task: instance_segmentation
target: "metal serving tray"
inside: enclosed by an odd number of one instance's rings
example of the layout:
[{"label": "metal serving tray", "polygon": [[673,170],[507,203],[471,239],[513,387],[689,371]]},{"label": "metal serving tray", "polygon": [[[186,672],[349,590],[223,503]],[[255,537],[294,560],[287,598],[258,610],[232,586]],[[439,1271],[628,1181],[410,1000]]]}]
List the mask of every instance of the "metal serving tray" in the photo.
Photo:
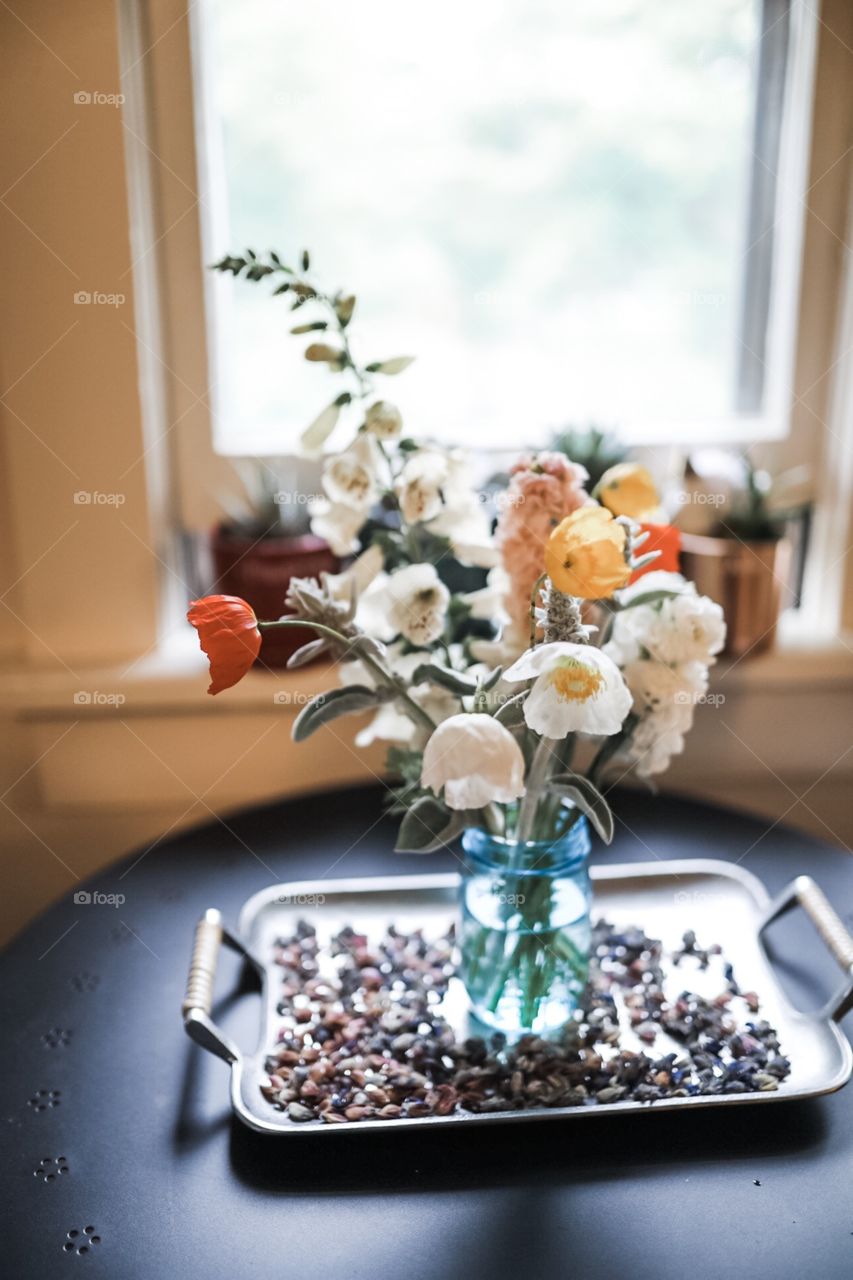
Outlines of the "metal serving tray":
[{"label": "metal serving tray", "polygon": [[[404,931],[419,927],[437,937],[455,920],[458,875],[423,875],[291,883],[270,887],[250,897],[241,912],[236,934],[224,928],[219,911],[208,910],[197,925],[183,1014],[186,1031],[195,1041],[231,1065],[231,1101],[236,1114],[252,1129],[271,1134],[321,1133],[338,1136],[381,1127],[386,1131],[434,1124],[499,1124],[596,1117],[609,1112],[673,1110],[677,1108],[756,1105],[828,1094],[844,1085],[853,1071],[853,1051],[836,1023],[853,1005],[853,938],[812,878],[801,875],[772,903],[760,881],[736,866],[711,859],[593,867],[594,913],[619,926],[639,925],[669,950],[677,948],[686,927],[694,928],[702,941],[719,942],[743,990],[756,990],[761,998],[761,1015],[777,1029],[782,1047],[791,1062],[791,1073],[776,1092],[680,1097],[645,1103],[634,1101],[481,1114],[471,1113],[330,1125],[317,1121],[296,1124],[266,1101],[259,1088],[267,1078],[263,1063],[276,1042],[280,975],[272,959],[275,938],[294,930],[299,917],[310,917],[322,943],[345,924],[373,937],[392,922]],[[796,904],[804,908],[846,976],[836,997],[815,1016],[797,1011],[783,993],[764,948],[762,933],[768,923]],[[222,941],[245,956],[262,978],[264,1020],[259,1043],[253,1055],[244,1055],[212,1021],[211,1008],[217,953]],[[459,1035],[465,1036],[469,1020],[464,988],[455,978],[440,1009]],[[678,970],[680,983],[711,997],[720,991],[720,977],[692,969]],[[678,1046],[661,1032],[653,1050],[658,1056]],[[622,1047],[643,1049],[624,1032]],[[703,991],[705,977],[712,987]]]}]

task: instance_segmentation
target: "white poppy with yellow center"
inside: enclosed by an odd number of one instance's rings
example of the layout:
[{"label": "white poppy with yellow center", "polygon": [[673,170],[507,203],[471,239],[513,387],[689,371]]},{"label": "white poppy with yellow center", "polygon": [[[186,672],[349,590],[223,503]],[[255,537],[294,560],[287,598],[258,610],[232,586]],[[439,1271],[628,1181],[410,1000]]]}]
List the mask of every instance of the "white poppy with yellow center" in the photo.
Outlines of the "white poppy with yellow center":
[{"label": "white poppy with yellow center", "polygon": [[529,728],[545,737],[561,740],[574,731],[600,735],[609,735],[618,732],[632,705],[632,696],[616,664],[599,649],[592,646],[567,642],[554,642],[540,645],[526,651],[504,674],[504,680],[512,683],[535,679],[524,705],[524,718]]}]

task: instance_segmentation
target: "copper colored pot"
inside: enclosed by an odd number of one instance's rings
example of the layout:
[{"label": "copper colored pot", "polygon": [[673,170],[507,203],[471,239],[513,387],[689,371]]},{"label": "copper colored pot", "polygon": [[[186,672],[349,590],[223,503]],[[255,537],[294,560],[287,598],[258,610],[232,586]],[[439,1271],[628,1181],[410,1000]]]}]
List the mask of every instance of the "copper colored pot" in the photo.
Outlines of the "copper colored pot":
[{"label": "copper colored pot", "polygon": [[[289,612],[284,605],[284,597],[292,577],[317,577],[321,572],[336,572],[340,564],[324,540],[312,534],[287,537],[266,537],[256,541],[242,534],[231,531],[227,525],[218,525],[211,532],[211,550],[216,578],[213,589],[217,593],[235,595],[247,601],[261,620],[275,620]],[[309,628],[293,628],[264,634],[257,665],[275,668],[283,668],[294,651],[316,637]]]},{"label": "copper colored pot", "polygon": [[681,561],[683,575],[694,582],[698,591],[716,601],[723,607],[727,628],[726,653],[737,656],[750,652],[758,653],[772,646],[782,602],[783,587],[787,593],[790,562],[790,545],[785,539],[745,542],[732,538],[719,538],[683,533]]}]

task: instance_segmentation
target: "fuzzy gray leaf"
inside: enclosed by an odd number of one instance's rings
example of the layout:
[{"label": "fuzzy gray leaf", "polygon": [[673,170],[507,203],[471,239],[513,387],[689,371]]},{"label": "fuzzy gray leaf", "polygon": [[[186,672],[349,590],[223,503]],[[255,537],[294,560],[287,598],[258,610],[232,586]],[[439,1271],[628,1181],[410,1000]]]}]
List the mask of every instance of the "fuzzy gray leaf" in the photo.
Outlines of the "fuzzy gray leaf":
[{"label": "fuzzy gray leaf", "polygon": [[302,742],[324,724],[345,715],[354,714],[379,705],[380,698],[376,691],[365,686],[350,685],[345,687],[331,690],[316,696],[302,709],[293,725],[292,737],[295,742]]},{"label": "fuzzy gray leaf", "polygon": [[296,669],[314,660],[327,646],[328,642],[324,636],[308,642],[293,653],[288,659],[286,664],[289,669]]},{"label": "fuzzy gray leaf", "polygon": [[398,852],[428,853],[442,847],[460,833],[466,825],[466,812],[452,810],[436,796],[421,796],[409,809],[402,820],[395,849]]},{"label": "fuzzy gray leaf", "polygon": [[619,605],[617,611],[621,612],[627,609],[643,605],[648,605],[660,602],[660,601],[677,597],[681,592],[664,589],[653,590],[640,594],[626,602]]},{"label": "fuzzy gray leaf", "polygon": [[524,723],[523,707],[528,691],[522,690],[504,701],[495,713],[494,718],[507,727],[513,727]]},{"label": "fuzzy gray leaf", "polygon": [[442,686],[458,696],[471,696],[477,691],[477,682],[464,674],[453,671],[433,663],[424,663],[416,668],[412,678],[414,684],[428,682]]},{"label": "fuzzy gray leaf", "polygon": [[548,788],[572,801],[589,819],[604,842],[608,844],[612,842],[614,831],[614,820],[609,804],[592,782],[583,775],[569,771],[553,776],[549,781]]}]

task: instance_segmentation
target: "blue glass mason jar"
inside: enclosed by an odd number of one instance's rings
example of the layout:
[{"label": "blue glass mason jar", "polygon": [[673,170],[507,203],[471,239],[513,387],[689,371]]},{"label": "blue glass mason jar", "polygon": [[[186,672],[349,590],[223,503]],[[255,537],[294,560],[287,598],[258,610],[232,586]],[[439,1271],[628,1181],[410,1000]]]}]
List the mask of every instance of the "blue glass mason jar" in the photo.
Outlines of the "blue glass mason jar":
[{"label": "blue glass mason jar", "polygon": [[552,840],[526,842],[523,846],[475,827],[463,833],[464,864],[461,879],[461,965],[459,973],[469,995],[473,1013],[480,1021],[509,1035],[531,1031],[538,1034],[556,1030],[572,1016],[587,981],[591,935],[591,887],[588,864],[591,843],[587,821],[582,814],[572,812],[568,829]]}]

